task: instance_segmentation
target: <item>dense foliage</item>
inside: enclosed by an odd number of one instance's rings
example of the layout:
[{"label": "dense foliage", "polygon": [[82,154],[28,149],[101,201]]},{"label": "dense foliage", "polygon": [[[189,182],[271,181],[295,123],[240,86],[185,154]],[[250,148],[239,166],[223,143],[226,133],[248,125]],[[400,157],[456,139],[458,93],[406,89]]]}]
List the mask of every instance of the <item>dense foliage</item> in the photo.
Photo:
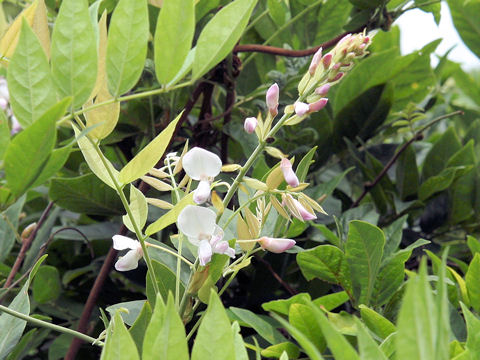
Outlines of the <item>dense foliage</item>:
[{"label": "dense foliage", "polygon": [[[399,50],[400,32],[394,21],[411,9],[419,8],[440,21],[441,1],[413,0],[3,0],[0,4],[0,150],[0,359],[261,359],[473,359],[480,357],[480,169],[480,72],[465,70],[445,55],[433,67],[431,60],[441,38],[410,54],[402,55]],[[480,58],[480,0],[447,0],[454,24],[464,43]]]}]

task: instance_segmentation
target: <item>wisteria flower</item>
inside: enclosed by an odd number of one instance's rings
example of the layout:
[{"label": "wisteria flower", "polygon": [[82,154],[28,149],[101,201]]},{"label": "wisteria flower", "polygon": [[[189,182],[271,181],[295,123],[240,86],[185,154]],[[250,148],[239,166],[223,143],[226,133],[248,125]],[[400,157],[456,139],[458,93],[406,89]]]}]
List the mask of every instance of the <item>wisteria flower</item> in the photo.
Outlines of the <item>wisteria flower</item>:
[{"label": "wisteria flower", "polygon": [[244,122],[244,129],[247,133],[252,134],[257,126],[258,123],[257,118],[253,117],[247,117]]},{"label": "wisteria flower", "polygon": [[143,257],[143,251],[140,242],[125,236],[119,235],[115,235],[112,237],[113,241],[113,248],[117,250],[123,250],[130,249],[124,256],[120,257],[117,261],[115,265],[115,269],[119,271],[128,271],[136,269],[138,265],[139,260]]},{"label": "wisteria flower", "polygon": [[283,158],[281,161],[280,167],[282,171],[284,178],[288,185],[295,187],[299,186],[299,180],[292,168],[292,166],[291,162],[287,158]]},{"label": "wisteria flower", "polygon": [[[317,216],[313,213],[309,212],[299,201],[295,199],[289,194],[287,194],[284,199],[284,203],[289,209],[293,216],[297,218],[302,221],[308,221],[317,219]],[[296,215],[299,214],[300,216]]]},{"label": "wisteria flower", "polygon": [[205,266],[211,259],[213,253],[225,254],[233,258],[235,257],[235,250],[229,247],[228,241],[223,240],[223,231],[216,223],[216,213],[210,209],[203,207],[188,205],[180,213],[177,221],[177,225],[180,231],[187,236],[190,242],[194,245],[198,247],[198,257],[200,265]]},{"label": "wisteria flower", "polygon": [[220,158],[215,154],[202,148],[194,147],[183,156],[182,163],[183,167],[188,176],[194,180],[198,180],[199,182],[198,186],[194,193],[194,200],[196,204],[201,204],[209,199],[211,191],[210,186],[213,179],[216,176],[220,173],[222,165]]},{"label": "wisteria flower", "polygon": [[275,253],[281,253],[289,249],[295,245],[296,243],[294,240],[290,239],[282,238],[278,238],[262,237],[259,241],[260,244],[263,249]]},{"label": "wisteria flower", "polygon": [[270,113],[274,118],[278,113],[279,97],[279,88],[277,84],[275,83],[267,90],[266,97],[266,103]]}]

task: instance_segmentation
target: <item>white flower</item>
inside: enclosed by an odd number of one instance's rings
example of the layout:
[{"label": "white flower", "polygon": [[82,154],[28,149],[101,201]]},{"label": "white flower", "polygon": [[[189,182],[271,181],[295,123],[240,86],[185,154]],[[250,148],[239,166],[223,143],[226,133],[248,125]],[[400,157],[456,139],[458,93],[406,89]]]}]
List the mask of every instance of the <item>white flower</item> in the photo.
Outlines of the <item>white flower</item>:
[{"label": "white flower", "polygon": [[200,265],[205,266],[211,259],[213,253],[225,254],[231,257],[235,257],[235,252],[233,248],[230,248],[228,242],[223,240],[223,231],[220,227],[216,225],[216,216],[215,212],[207,208],[198,206],[188,205],[180,213],[177,221],[177,225],[180,231],[185,234],[193,245],[198,246],[198,256]]},{"label": "white flower", "polygon": [[183,167],[188,176],[194,180],[198,180],[199,184],[194,193],[194,200],[197,204],[201,204],[208,200],[210,196],[210,185],[214,177],[220,173],[222,165],[220,158],[215,154],[201,148],[194,147],[183,156],[182,163]]},{"label": "white flower", "polygon": [[247,117],[244,122],[244,129],[248,134],[252,134],[257,126],[258,122],[256,118],[254,117]]},{"label": "white flower", "polygon": [[294,108],[296,115],[301,116],[302,116],[308,113],[309,109],[309,105],[305,103],[301,102],[297,102],[294,104]]},{"label": "white flower", "polygon": [[115,235],[112,237],[113,241],[113,248],[117,250],[123,250],[130,249],[124,256],[119,258],[115,265],[116,270],[121,271],[127,271],[135,269],[138,267],[138,262],[143,256],[143,251],[140,242],[125,236],[119,235]]}]

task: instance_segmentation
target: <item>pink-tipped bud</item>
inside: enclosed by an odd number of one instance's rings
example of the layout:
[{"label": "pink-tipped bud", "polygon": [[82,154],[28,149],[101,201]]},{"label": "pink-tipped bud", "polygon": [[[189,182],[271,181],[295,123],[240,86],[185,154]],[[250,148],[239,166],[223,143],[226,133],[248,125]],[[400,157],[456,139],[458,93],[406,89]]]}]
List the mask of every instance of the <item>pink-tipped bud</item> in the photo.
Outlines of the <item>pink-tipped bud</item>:
[{"label": "pink-tipped bud", "polygon": [[309,104],[309,112],[315,112],[320,110],[324,108],[328,102],[328,98],[322,98],[317,101],[311,104]]},{"label": "pink-tipped bud", "polygon": [[348,34],[344,36],[338,43],[339,44],[341,44],[345,42],[352,37],[352,34]]},{"label": "pink-tipped bud", "polygon": [[365,37],[363,41],[366,45],[367,44],[370,42],[370,38],[369,37]]},{"label": "pink-tipped bud", "polygon": [[293,247],[296,243],[294,240],[290,239],[280,238],[276,238],[262,237],[259,241],[260,244],[263,249],[275,253],[281,253]]},{"label": "pink-tipped bud", "polygon": [[292,164],[291,163],[287,158],[283,158],[281,161],[280,167],[282,171],[285,180],[287,184],[293,187],[295,187],[299,186],[299,182],[298,178],[292,168]]},{"label": "pink-tipped bud", "polygon": [[322,57],[322,59],[323,65],[325,69],[328,69],[331,63],[333,56],[331,53],[329,53]]},{"label": "pink-tipped bud", "polygon": [[244,129],[247,133],[252,134],[257,126],[258,122],[256,118],[254,117],[249,117],[245,119],[244,124]]},{"label": "pink-tipped bud", "polygon": [[341,63],[335,63],[337,64],[333,65],[332,69],[334,70],[338,70],[342,65]]},{"label": "pink-tipped bud", "polygon": [[325,96],[329,91],[331,87],[331,85],[327,83],[315,89],[315,94],[322,96]]},{"label": "pink-tipped bud", "polygon": [[289,195],[287,196],[290,196],[296,209],[297,209],[301,216],[303,220],[304,221],[308,221],[317,219],[317,217],[316,215],[309,212],[300,202]]},{"label": "pink-tipped bud", "polygon": [[279,88],[277,84],[275,82],[268,90],[266,94],[266,103],[270,113],[272,116],[276,116],[278,113],[279,93]]},{"label": "pink-tipped bud", "polygon": [[342,72],[340,72],[336,74],[336,76],[331,79],[328,80],[331,82],[335,82],[339,80],[343,77],[344,73]]},{"label": "pink-tipped bud", "polygon": [[296,115],[301,116],[305,115],[309,110],[309,105],[305,103],[301,102],[296,102],[294,105],[294,107]]},{"label": "pink-tipped bud", "polygon": [[322,59],[322,47],[320,47],[313,57],[309,68],[309,72],[311,76],[313,76],[319,64]]}]

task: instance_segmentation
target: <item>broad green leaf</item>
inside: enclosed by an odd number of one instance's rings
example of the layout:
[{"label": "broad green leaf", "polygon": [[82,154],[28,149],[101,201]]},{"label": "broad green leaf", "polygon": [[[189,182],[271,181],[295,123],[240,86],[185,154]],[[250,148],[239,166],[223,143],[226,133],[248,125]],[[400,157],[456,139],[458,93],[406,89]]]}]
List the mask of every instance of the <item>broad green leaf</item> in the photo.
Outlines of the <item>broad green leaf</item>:
[{"label": "broad green leaf", "polygon": [[480,58],[480,25],[478,21],[478,15],[480,12],[480,0],[447,0],[455,27],[463,41],[475,55]]},{"label": "broad green leaf", "polygon": [[336,360],[355,360],[360,358],[352,346],[348,341],[333,325],[327,318],[323,312],[314,305],[310,303],[310,307],[315,315],[315,319],[320,327],[322,332],[325,337],[328,347]]},{"label": "broad green leaf", "polygon": [[477,360],[479,358],[480,350],[480,339],[478,335],[480,332],[480,320],[462,303],[460,303],[464,317],[466,322],[467,330],[467,334],[466,347],[467,351],[469,351],[471,356],[468,358],[473,359]]},{"label": "broad green leaf", "polygon": [[261,355],[268,358],[280,358],[285,351],[289,357],[287,358],[293,359],[297,359],[300,354],[300,350],[297,345],[290,342],[284,342],[278,344],[272,345],[266,348],[261,351]]},{"label": "broad green leaf", "polygon": [[144,175],[153,168],[162,157],[172,137],[182,113],[181,113],[158,135],[130,161],[122,168],[119,175],[119,178],[125,185],[139,178]]},{"label": "broad green leaf", "polygon": [[468,235],[467,236],[467,244],[473,256],[477,253],[480,253],[480,241],[478,241],[475,237]]},{"label": "broad green leaf", "polygon": [[150,305],[148,301],[145,301],[140,313],[131,327],[130,326],[129,332],[137,346],[139,353],[142,353],[144,339],[146,330],[150,323],[151,318],[152,314],[152,310]]},{"label": "broad green leaf", "polygon": [[422,176],[425,180],[440,173],[446,166],[448,159],[454,154],[462,148],[461,143],[453,127],[449,127],[435,143],[427,154],[423,163]]},{"label": "broad green leaf", "polygon": [[306,336],[316,347],[322,351],[326,348],[326,344],[324,336],[312,310],[309,306],[302,304],[291,304],[289,312],[289,322]]},{"label": "broad green leaf", "polygon": [[304,352],[308,355],[309,359],[314,360],[322,360],[324,359],[319,351],[316,347],[308,338],[308,337],[295,327],[288,322],[282,317],[272,312],[271,316],[279,322],[298,343],[302,347]]},{"label": "broad green leaf", "polygon": [[165,0],[159,15],[155,32],[154,44],[155,62],[155,70],[158,81],[162,84],[166,84],[170,82],[180,70],[190,50],[195,28],[195,19],[194,0]]},{"label": "broad green leaf", "polygon": [[408,216],[404,215],[392,223],[387,227],[383,229],[386,239],[386,243],[384,248],[384,252],[383,256],[384,260],[397,251],[402,239],[403,233],[403,228],[408,217]]},{"label": "broad green leaf", "polygon": [[86,0],[63,0],[55,24],[52,36],[51,61],[53,77],[59,92],[62,97],[69,96],[73,96],[72,107],[76,108],[82,105],[89,97],[95,85],[97,74],[97,51],[95,35],[90,18]]},{"label": "broad green leaf", "polygon": [[[189,359],[188,347],[184,325],[175,307],[172,294],[170,292],[166,306],[157,300],[153,315],[145,334],[142,357],[144,359],[159,359],[172,360]],[[160,307],[166,307],[161,310]]]},{"label": "broad green leaf", "polygon": [[110,21],[108,36],[107,55],[107,61],[106,65],[109,91],[115,98],[127,92],[136,84],[142,73],[146,57],[149,32],[148,9],[146,0],[120,0],[117,5]]},{"label": "broad green leaf", "polygon": [[337,36],[343,32],[343,25],[346,23],[353,6],[346,0],[327,0],[320,8],[317,15],[317,22],[318,26],[315,35],[315,44],[321,44]]},{"label": "broad green leaf", "polygon": [[5,155],[4,165],[7,181],[12,192],[18,196],[28,190],[39,176],[51,153],[56,139],[56,121],[61,118],[70,102],[70,99],[65,99],[52,107],[30,126],[18,134],[11,142]]},{"label": "broad green leaf", "polygon": [[359,305],[361,317],[367,327],[378,336],[383,339],[387,338],[388,336],[396,331],[396,326],[387,319],[375,311],[363,305]]},{"label": "broad green leaf", "polygon": [[108,187],[97,179],[95,175],[90,173],[79,177],[71,178],[56,178],[52,179],[49,192],[50,199],[63,208],[74,212],[81,213],[101,215],[119,215],[125,213],[122,204],[116,192]]},{"label": "broad green leaf", "polygon": [[419,184],[419,174],[417,165],[416,160],[416,155],[414,150],[412,146],[408,146],[405,150],[399,157],[397,161],[396,172],[396,186],[398,190],[400,196],[403,201],[413,198],[417,195]]},{"label": "broad green leaf", "polygon": [[346,250],[345,257],[350,269],[353,292],[355,298],[358,304],[369,304],[374,288],[375,281],[380,267],[385,241],[385,235],[378,227],[362,221],[351,221],[349,225],[349,230],[346,245]]},{"label": "broad green leaf", "polygon": [[221,9],[209,22],[203,29],[198,39],[196,47],[195,60],[193,66],[193,78],[198,79],[228,55],[240,38],[247,24],[251,14],[258,0],[236,0]]},{"label": "broad green leaf", "polygon": [[170,210],[153,223],[148,226],[145,231],[146,235],[149,236],[156,233],[160,231],[166,227],[176,222],[179,214],[187,205],[194,205],[193,196],[193,191],[191,193],[185,196]]},{"label": "broad green leaf", "polygon": [[[148,205],[145,197],[142,192],[138,190],[135,186],[131,185],[130,188],[130,210],[132,214],[136,224],[141,231],[145,225],[147,219],[148,209]],[[132,223],[128,214],[122,217],[123,221],[125,225],[130,231],[135,232],[135,228]]]},{"label": "broad green leaf", "polygon": [[262,308],[266,311],[273,311],[280,314],[284,315],[288,315],[290,306],[293,304],[307,304],[312,299],[308,293],[301,293],[291,297],[287,299],[275,300],[262,304]]},{"label": "broad green leaf", "polygon": [[352,4],[359,8],[364,9],[373,9],[379,6],[383,3],[384,3],[384,0],[349,0]]},{"label": "broad green leaf", "polygon": [[324,308],[326,311],[330,311],[334,309],[343,304],[349,300],[349,297],[346,291],[342,291],[334,293],[325,295],[316,299],[311,302],[320,308]]},{"label": "broad green leaf", "polygon": [[24,205],[27,196],[22,196],[13,204],[2,213],[3,216],[0,216],[0,262],[3,262],[10,252],[15,243],[16,238],[14,230],[18,228],[20,214]]},{"label": "broad green leaf", "polygon": [[35,301],[41,304],[56,300],[60,296],[61,290],[60,276],[58,270],[53,266],[45,265],[39,268],[33,282],[33,297]]},{"label": "broad green leaf", "polygon": [[291,16],[290,11],[288,4],[285,0],[267,0],[267,7],[269,11],[269,15],[278,27],[283,26],[286,22],[290,20]]},{"label": "broad green leaf", "polygon": [[78,145],[89,167],[98,178],[113,189],[116,189],[115,183],[111,176],[115,177],[118,184],[119,173],[110,162],[103,154],[97,144],[94,144],[93,140],[87,138],[88,135],[83,135],[76,126],[72,125]]},{"label": "broad green leaf", "polygon": [[35,187],[43,184],[47,181],[59,171],[60,171],[66,162],[70,154],[72,149],[72,145],[67,145],[67,146],[53,150],[50,155],[46,163],[38,176],[31,187]]},{"label": "broad green leaf", "polygon": [[480,312],[480,285],[479,281],[480,275],[480,254],[476,253],[474,256],[468,268],[465,278],[469,300],[470,300],[470,305],[478,312]]},{"label": "broad green leaf", "polygon": [[[5,313],[0,314],[0,357],[1,359],[5,358],[19,341],[26,326],[26,321]],[[11,309],[26,315],[29,315],[30,311],[30,303],[28,293],[28,289],[30,281],[27,281],[13,300],[8,307]]]},{"label": "broad green leaf", "polygon": [[[175,293],[176,285],[176,275],[170,268],[163,264],[155,260],[152,260],[153,270],[155,273],[156,278],[158,287],[163,300],[167,300],[169,292]],[[147,272],[146,283],[146,291],[147,297],[151,305],[155,307],[156,300],[156,296],[155,291],[153,285],[153,281],[149,271]],[[180,295],[181,297],[184,291],[184,286],[180,281]]]},{"label": "broad green leaf", "polygon": [[37,37],[24,19],[23,21],[21,35],[15,52],[8,67],[7,78],[11,104],[14,113],[17,119],[24,129],[37,119],[52,106],[56,103],[56,98],[55,89],[49,67],[48,60],[42,47]]},{"label": "broad green leaf", "polygon": [[368,332],[365,326],[358,318],[354,318],[356,323],[358,334],[357,333],[358,344],[360,355],[360,359],[365,360],[375,359],[382,360],[386,360],[388,359],[384,353],[380,350],[379,346],[371,336]]},{"label": "broad green leaf", "polygon": [[235,360],[247,360],[249,359],[248,355],[242,335],[240,333],[240,327],[237,321],[232,324],[232,331],[234,335]]},{"label": "broad green leaf", "polygon": [[470,166],[456,166],[454,167],[449,167],[444,169],[437,175],[430,177],[423,183],[421,185],[418,192],[419,198],[420,200],[424,201],[434,194],[449,188],[456,178],[458,178],[463,175],[470,171],[473,168]]},{"label": "broad green leaf", "polygon": [[132,326],[143,309],[146,302],[145,300],[135,300],[133,301],[124,302],[113,305],[106,308],[106,309],[112,318],[118,310],[121,309],[120,314],[124,323],[130,326]]},{"label": "broad green leaf", "polygon": [[436,24],[439,25],[441,17],[441,3],[433,3],[432,5],[431,1],[427,0],[415,0],[415,5],[419,6],[420,9],[427,12],[431,12],[433,14]]},{"label": "broad green leaf", "polygon": [[230,307],[229,309],[240,321],[244,322],[250,326],[262,337],[271,344],[275,344],[286,340],[271,324],[267,322],[257,315],[249,310],[235,307]]},{"label": "broad green leaf", "polygon": [[100,359],[103,360],[140,360],[136,345],[124,324],[118,311],[114,316],[107,331],[106,341],[105,342]]},{"label": "broad green leaf", "polygon": [[211,291],[208,308],[198,330],[194,343],[191,358],[193,360],[215,359],[218,360],[235,360],[235,355],[234,336],[229,319],[219,297],[213,289]]}]

